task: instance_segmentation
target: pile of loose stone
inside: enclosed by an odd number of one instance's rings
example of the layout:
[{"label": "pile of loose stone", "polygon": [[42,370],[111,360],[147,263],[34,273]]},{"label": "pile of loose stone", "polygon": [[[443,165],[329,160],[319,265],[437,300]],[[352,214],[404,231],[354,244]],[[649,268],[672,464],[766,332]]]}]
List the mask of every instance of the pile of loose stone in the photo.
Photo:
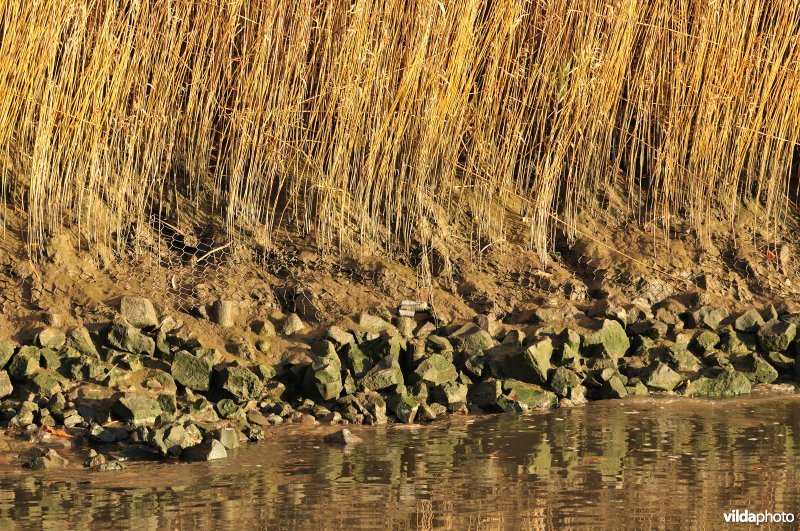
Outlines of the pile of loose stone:
[{"label": "pile of loose stone", "polygon": [[[772,309],[730,315],[726,309],[706,306],[690,311],[673,299],[652,307],[641,305],[616,306],[604,300],[584,313],[569,305],[537,308],[501,322],[481,314],[469,323],[437,324],[428,317],[393,316],[385,310],[362,314],[349,330],[336,325],[312,335],[294,313],[279,322],[258,321],[258,350],[267,350],[277,323],[280,333],[309,344],[308,356],[301,361],[265,364],[250,352],[232,358],[183,336],[179,324],[170,317],[160,319],[148,299],[123,297],[118,318],[100,333],[91,335],[84,327],[66,331],[50,327],[38,332],[34,344],[21,346],[0,340],[0,418],[7,427],[25,433],[49,427],[98,444],[138,444],[164,457],[175,456],[193,460],[221,458],[242,442],[263,439],[266,427],[286,422],[340,424],[367,424],[427,422],[449,413],[522,412],[537,409],[580,404],[590,400],[661,392],[697,396],[732,396],[750,392],[752,384],[798,379],[794,360],[800,349],[795,337],[799,314],[779,315]],[[30,461],[31,467],[57,466],[60,458],[52,450]],[[86,464],[105,470],[119,468],[94,452]]]}]

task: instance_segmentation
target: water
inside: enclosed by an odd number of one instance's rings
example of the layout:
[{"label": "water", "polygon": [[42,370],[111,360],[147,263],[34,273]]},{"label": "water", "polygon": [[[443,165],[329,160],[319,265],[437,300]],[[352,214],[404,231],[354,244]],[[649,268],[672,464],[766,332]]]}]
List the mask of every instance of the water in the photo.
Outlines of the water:
[{"label": "water", "polygon": [[208,463],[135,463],[123,472],[94,473],[77,469],[35,472],[24,471],[10,458],[0,463],[0,529],[15,526],[51,529],[91,527],[155,529],[256,528],[286,529],[435,528],[473,529],[565,527],[716,528],[723,526],[723,512],[734,509],[800,512],[800,492],[797,469],[800,444],[800,397],[793,395],[735,400],[701,401],[654,399],[599,402],[586,407],[519,416],[458,417],[424,427],[356,427],[351,430],[366,441],[345,450],[321,442],[329,427],[273,429],[270,440],[243,448],[227,460]]}]

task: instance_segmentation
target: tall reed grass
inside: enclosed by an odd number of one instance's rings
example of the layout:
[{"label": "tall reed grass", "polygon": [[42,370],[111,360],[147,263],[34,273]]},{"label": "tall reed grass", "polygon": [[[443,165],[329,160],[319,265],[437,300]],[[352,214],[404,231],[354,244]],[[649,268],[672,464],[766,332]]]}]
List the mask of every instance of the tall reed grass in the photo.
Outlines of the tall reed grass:
[{"label": "tall reed grass", "polygon": [[86,240],[110,242],[179,196],[217,214],[230,235],[253,233],[273,245],[281,228],[313,234],[323,249],[351,245],[373,253],[464,244],[475,252],[508,235],[510,215],[528,224],[531,247],[546,255],[557,220],[571,237],[578,213],[603,208],[603,191],[620,189],[630,215],[641,221],[685,218],[703,235],[714,215],[732,223],[743,199],[754,198],[764,206],[763,224],[780,220],[795,197],[800,126],[800,2],[793,0],[491,0],[72,0],[0,1],[0,148],[5,159],[0,183],[7,206],[26,213],[30,243],[38,243],[67,225],[76,225]]}]

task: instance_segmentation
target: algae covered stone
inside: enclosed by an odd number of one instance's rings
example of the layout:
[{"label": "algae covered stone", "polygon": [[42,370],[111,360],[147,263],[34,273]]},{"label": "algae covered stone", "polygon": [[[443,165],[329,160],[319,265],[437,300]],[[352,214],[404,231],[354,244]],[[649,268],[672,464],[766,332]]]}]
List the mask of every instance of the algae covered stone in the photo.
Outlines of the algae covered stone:
[{"label": "algae covered stone", "polygon": [[584,332],[582,338],[582,348],[588,355],[598,357],[605,357],[613,359],[617,359],[625,355],[630,346],[630,341],[622,325],[616,320],[605,319],[598,328]]},{"label": "algae covered stone", "polygon": [[664,391],[671,391],[683,381],[683,377],[672,369],[667,365],[661,362],[656,362],[648,371],[643,381],[649,388]]},{"label": "algae covered stone", "polygon": [[259,378],[250,370],[244,367],[238,366],[227,366],[218,372],[215,379],[215,383],[217,388],[225,393],[234,400],[240,403],[259,398],[263,390],[263,384]]},{"label": "algae covered stone", "polygon": [[690,383],[687,388],[686,395],[694,397],[716,397],[735,396],[751,392],[751,382],[744,374],[731,370],[724,370],[714,378],[702,377],[695,381]]},{"label": "algae covered stone", "polygon": [[196,391],[207,391],[210,387],[212,372],[212,364],[210,359],[198,357],[187,351],[180,351],[175,353],[171,369],[171,372],[174,379],[183,386]]},{"label": "algae covered stone", "polygon": [[422,360],[415,370],[414,373],[418,380],[431,386],[440,385],[447,382],[456,380],[459,376],[455,366],[446,358],[439,354],[432,354]]},{"label": "algae covered stone", "polygon": [[772,319],[763,325],[758,333],[759,346],[766,352],[783,352],[787,350],[790,344],[796,335],[796,324],[784,322],[777,319]]}]

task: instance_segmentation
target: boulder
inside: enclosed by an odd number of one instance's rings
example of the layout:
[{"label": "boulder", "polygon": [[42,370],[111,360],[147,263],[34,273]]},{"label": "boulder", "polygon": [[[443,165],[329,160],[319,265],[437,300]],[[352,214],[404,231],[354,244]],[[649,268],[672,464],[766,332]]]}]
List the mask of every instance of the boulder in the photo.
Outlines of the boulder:
[{"label": "boulder", "polygon": [[18,352],[12,358],[7,367],[8,373],[12,380],[17,381],[23,381],[33,374],[36,370],[40,368],[40,352],[38,348],[31,346],[25,346],[20,348]]},{"label": "boulder", "polygon": [[414,372],[415,377],[420,381],[431,386],[436,386],[458,379],[458,373],[454,365],[446,358],[439,354],[431,354],[420,362]]},{"label": "boulder", "polygon": [[451,411],[457,411],[466,408],[467,402],[468,387],[464,384],[456,382],[448,382],[435,387],[431,391],[431,398],[435,401],[445,406]]},{"label": "boulder", "polygon": [[212,310],[215,323],[223,327],[232,327],[235,323],[236,305],[233,301],[225,300],[218,300],[214,302]]},{"label": "boulder", "polygon": [[787,323],[776,319],[772,319],[761,327],[758,333],[758,337],[759,345],[764,352],[785,352],[796,335],[796,325],[792,323]]},{"label": "boulder", "polygon": [[387,405],[390,411],[392,411],[399,420],[404,423],[413,423],[419,407],[419,402],[413,397],[406,394],[396,394],[387,399]]},{"label": "boulder", "polygon": [[598,328],[584,332],[582,335],[582,350],[586,355],[598,357],[604,357],[613,359],[617,359],[624,356],[630,346],[630,342],[622,325],[616,320],[605,319]]},{"label": "boulder", "polygon": [[733,323],[733,328],[737,331],[747,333],[757,333],[764,324],[764,321],[760,313],[756,310],[751,308],[735,319]]},{"label": "boulder", "polygon": [[750,354],[735,358],[733,364],[737,371],[741,372],[752,384],[765,383],[773,383],[779,376],[778,371],[767,361],[757,354]]},{"label": "boulder", "polygon": [[358,382],[360,386],[366,389],[377,391],[389,388],[393,386],[402,385],[404,382],[403,374],[400,366],[398,360],[390,355],[384,358],[365,375]]},{"label": "boulder", "polygon": [[557,405],[558,399],[554,393],[546,390],[537,385],[532,384],[513,379],[508,379],[503,382],[503,387],[508,398],[518,403],[524,410],[535,409],[545,409],[553,407]]},{"label": "boulder", "polygon": [[363,377],[373,366],[372,360],[353,342],[344,345],[343,355],[345,366],[350,370],[354,377],[359,378]]},{"label": "boulder", "polygon": [[235,417],[241,412],[241,408],[232,400],[228,398],[220,400],[216,403],[216,410],[220,417],[224,419],[230,419]]},{"label": "boulder", "polygon": [[659,390],[668,391],[672,391],[677,385],[683,381],[683,377],[672,369],[667,365],[659,361],[657,361],[648,369],[643,381],[649,388]]},{"label": "boulder", "polygon": [[109,344],[116,349],[137,354],[144,354],[152,356],[155,351],[155,341],[136,327],[123,322],[115,322],[109,331],[107,338]]},{"label": "boulder", "polygon": [[155,400],[145,395],[134,393],[128,393],[115,402],[112,407],[112,412],[121,420],[130,423],[135,426],[150,425],[154,423],[156,419],[162,412],[160,404]]},{"label": "boulder", "polygon": [[182,451],[180,457],[185,460],[192,461],[207,461],[227,458],[227,451],[224,445],[219,441],[215,439],[208,439],[196,445],[189,447]]},{"label": "boulder", "polygon": [[3,398],[12,394],[14,389],[11,383],[10,378],[6,370],[2,370],[0,373],[0,398]]},{"label": "boulder", "polygon": [[735,396],[751,392],[751,382],[744,374],[731,370],[724,370],[714,378],[702,377],[697,380],[690,383],[687,388],[686,395],[694,397],[716,397]]},{"label": "boulder", "polygon": [[352,433],[346,428],[342,428],[342,429],[330,434],[326,435],[323,440],[327,443],[332,444],[344,445],[360,443],[362,439]]},{"label": "boulder", "polygon": [[618,375],[615,374],[603,383],[601,390],[603,397],[611,399],[620,399],[627,396],[628,392],[623,382]]},{"label": "boulder", "polygon": [[8,363],[14,355],[16,349],[14,344],[10,341],[6,340],[0,340],[0,369],[5,368]]},{"label": "boulder", "polygon": [[54,350],[58,350],[62,348],[66,341],[66,336],[62,331],[56,328],[46,328],[37,333],[37,344],[43,348],[50,348]]},{"label": "boulder", "polygon": [[667,347],[665,358],[672,366],[676,370],[680,372],[695,372],[701,369],[700,361],[687,349],[683,346],[678,344],[674,344]]},{"label": "boulder", "polygon": [[720,343],[720,336],[714,332],[709,330],[701,330],[692,338],[691,345],[694,348],[702,354],[704,354],[714,349]]},{"label": "boulder", "polygon": [[263,391],[263,384],[259,378],[251,371],[245,367],[235,366],[226,366],[216,374],[215,384],[218,389],[228,394],[230,398],[240,403],[258,399]]},{"label": "boulder", "polygon": [[39,370],[30,379],[31,385],[31,389],[38,395],[47,400],[51,398],[62,391],[62,387],[61,383],[62,379],[55,371],[49,370]]},{"label": "boulder", "polygon": [[304,330],[306,326],[301,319],[296,313],[290,313],[283,322],[281,330],[282,333],[287,336],[291,336],[299,333]]},{"label": "boulder", "polygon": [[135,327],[140,328],[152,327],[154,328],[158,326],[158,316],[152,303],[149,299],[138,297],[126,297],[121,297],[120,308],[120,313],[125,319],[129,323]]},{"label": "boulder", "polygon": [[557,367],[553,373],[551,378],[550,385],[551,389],[560,397],[567,397],[571,388],[575,387],[581,384],[581,377],[575,372],[565,367]]},{"label": "boulder", "polygon": [[547,382],[550,362],[553,352],[552,339],[544,338],[522,350],[515,341],[504,342],[500,345],[485,351],[486,362],[495,376],[502,378],[514,378],[526,382],[536,384],[543,384]]},{"label": "boulder", "polygon": [[467,323],[452,334],[449,338],[450,342],[454,344],[456,348],[460,350],[468,356],[479,354],[495,345],[495,341],[489,333],[473,323]]},{"label": "boulder", "polygon": [[488,408],[497,406],[498,400],[503,394],[502,380],[491,378],[471,385],[470,384],[467,397],[469,404],[475,405],[482,408]]},{"label": "boulder", "polygon": [[325,401],[332,400],[338,397],[343,388],[343,383],[341,373],[341,369],[337,361],[337,364],[329,364],[316,368],[314,364],[308,367],[304,381],[304,392],[313,399]]},{"label": "boulder", "polygon": [[183,350],[175,353],[171,368],[171,373],[174,379],[183,386],[196,391],[209,391],[213,367],[211,360],[207,358],[201,358],[194,355],[187,351]]}]

